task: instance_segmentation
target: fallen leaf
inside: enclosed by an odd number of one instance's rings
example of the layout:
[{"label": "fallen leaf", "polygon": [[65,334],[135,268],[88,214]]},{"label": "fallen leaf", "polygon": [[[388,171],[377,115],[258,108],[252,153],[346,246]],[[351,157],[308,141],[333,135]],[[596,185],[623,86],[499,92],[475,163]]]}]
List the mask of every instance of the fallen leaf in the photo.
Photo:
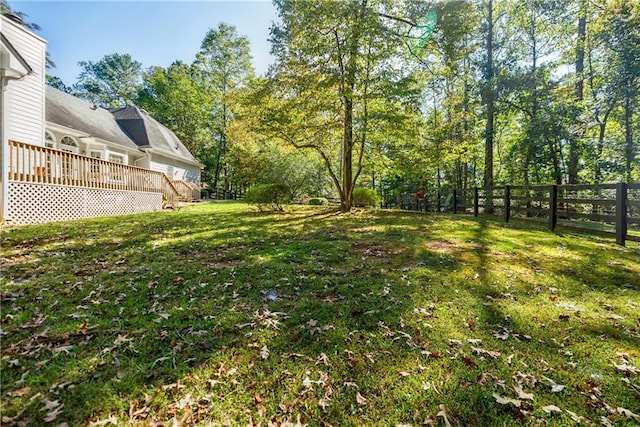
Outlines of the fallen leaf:
[{"label": "fallen leaf", "polygon": [[486,350],[478,347],[474,347],[472,346],[471,348],[473,352],[479,355],[486,355],[494,359],[500,356],[501,354],[500,352],[496,351]]},{"label": "fallen leaf", "polygon": [[129,338],[125,335],[120,335],[119,333],[117,337],[114,341],[114,346],[119,346],[123,344],[129,343],[133,341],[133,339]]},{"label": "fallen leaf", "polygon": [[542,408],[543,411],[549,414],[554,413],[561,413],[562,411],[560,408],[554,405],[549,405]]},{"label": "fallen leaf", "polygon": [[108,424],[117,425],[118,421],[116,417],[112,415],[108,418],[103,420],[98,420],[89,424],[89,426],[93,427],[94,426],[104,426]]},{"label": "fallen leaf", "polygon": [[81,332],[84,336],[85,335],[87,334],[88,326],[88,321],[85,319],[83,323],[79,328],[80,334]]},{"label": "fallen leaf", "polygon": [[447,414],[446,408],[444,404],[440,404],[439,406],[440,410],[436,415],[438,417],[442,417],[445,424],[445,427],[451,427],[451,425],[448,419]]},{"label": "fallen leaf", "polygon": [[621,415],[623,415],[629,418],[631,418],[637,421],[640,421],[640,416],[626,409],[621,407],[617,407],[616,410],[617,413]]},{"label": "fallen leaf", "polygon": [[566,411],[570,416],[572,420],[578,423],[579,423],[586,420],[585,417],[579,415],[571,411],[567,410]]},{"label": "fallen leaf", "polygon": [[556,382],[549,378],[545,376],[543,376],[541,381],[540,382],[544,383],[550,386],[553,393],[557,393],[562,391],[566,386],[565,385],[557,384]]},{"label": "fallen leaf", "polygon": [[328,358],[325,353],[321,353],[315,363],[316,365],[321,364],[325,364],[323,365],[329,366],[329,362]]},{"label": "fallen leaf", "polygon": [[60,406],[55,409],[47,413],[46,417],[44,419],[45,422],[51,422],[55,420],[61,412],[62,406]]},{"label": "fallen leaf", "polygon": [[461,361],[466,365],[475,368],[479,367],[478,366],[471,358],[464,356],[461,359]]},{"label": "fallen leaf", "polygon": [[270,353],[270,352],[267,346],[266,345],[262,347],[260,352],[261,358],[265,360],[269,357]]},{"label": "fallen leaf", "polygon": [[410,376],[410,373],[409,373],[405,371],[401,371],[398,373],[400,377],[406,377]]},{"label": "fallen leaf", "polygon": [[45,398],[43,401],[46,410],[51,410],[59,406],[61,406],[58,400],[51,401]]},{"label": "fallen leaf", "polygon": [[359,405],[366,405],[367,399],[363,397],[360,393],[361,392],[356,392],[356,400]]},{"label": "fallen leaf", "polygon": [[493,393],[492,395],[496,401],[498,403],[503,405],[512,404],[516,407],[520,408],[521,404],[521,401],[516,399],[507,398],[502,396],[497,393]]},{"label": "fallen leaf", "polygon": [[625,362],[619,365],[614,363],[614,366],[620,371],[626,373],[635,374],[639,374],[640,370],[634,366]]},{"label": "fallen leaf", "polygon": [[11,397],[19,397],[24,396],[30,393],[32,389],[30,388],[32,387],[24,387],[13,391],[9,393]]},{"label": "fallen leaf", "polygon": [[528,400],[533,400],[534,398],[534,394],[524,392],[521,386],[518,385],[513,387],[519,399]]}]

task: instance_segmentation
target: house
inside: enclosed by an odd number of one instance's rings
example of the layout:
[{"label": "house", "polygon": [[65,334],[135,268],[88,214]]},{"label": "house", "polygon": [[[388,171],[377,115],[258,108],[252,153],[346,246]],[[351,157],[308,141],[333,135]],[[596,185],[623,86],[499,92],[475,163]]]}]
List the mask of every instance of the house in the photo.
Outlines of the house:
[{"label": "house", "polygon": [[17,18],[2,16],[0,20],[1,39],[0,52],[0,82],[2,89],[0,108],[1,165],[0,184],[0,221],[10,224],[23,224],[153,211],[177,206],[178,201],[199,199],[200,190],[200,173],[203,167],[174,134],[144,111],[134,106],[112,110],[107,110],[45,85],[45,63],[46,41],[24,28]]}]

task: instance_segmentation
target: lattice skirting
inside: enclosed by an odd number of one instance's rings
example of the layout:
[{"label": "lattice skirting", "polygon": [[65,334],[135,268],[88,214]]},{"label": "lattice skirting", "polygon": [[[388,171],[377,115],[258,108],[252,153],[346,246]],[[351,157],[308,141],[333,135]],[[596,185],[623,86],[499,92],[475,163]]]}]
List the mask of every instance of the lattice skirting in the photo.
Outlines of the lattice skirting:
[{"label": "lattice skirting", "polygon": [[99,189],[30,183],[8,182],[8,206],[6,218],[9,224],[19,225],[96,217],[121,215],[157,211],[162,210],[162,193],[135,192],[105,189]]}]

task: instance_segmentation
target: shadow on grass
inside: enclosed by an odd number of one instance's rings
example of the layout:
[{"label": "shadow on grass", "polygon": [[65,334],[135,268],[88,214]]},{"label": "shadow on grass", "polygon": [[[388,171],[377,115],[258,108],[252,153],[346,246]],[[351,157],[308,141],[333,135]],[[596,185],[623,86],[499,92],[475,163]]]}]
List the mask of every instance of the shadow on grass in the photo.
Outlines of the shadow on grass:
[{"label": "shadow on grass", "polygon": [[[7,282],[3,287],[3,355],[2,384],[16,384],[2,396],[4,410],[9,418],[26,409],[18,418],[40,425],[46,415],[37,401],[27,404],[36,392],[65,404],[59,417],[73,425],[114,413],[123,420],[141,408],[167,421],[185,409],[174,403],[184,397],[181,386],[216,403],[206,411],[212,419],[247,423],[258,409],[257,396],[270,417],[301,414],[305,420],[328,419],[343,424],[381,421],[422,422],[445,400],[453,420],[466,425],[488,425],[500,417],[507,421],[522,420],[522,414],[497,406],[485,389],[500,390],[496,385],[479,384],[478,376],[488,369],[497,378],[509,378],[516,369],[502,359],[479,358],[466,343],[459,349],[449,339],[482,337],[485,348],[522,355],[534,349],[535,357],[557,362],[559,345],[551,344],[541,328],[524,340],[532,325],[514,316],[500,302],[512,303],[497,272],[494,263],[496,234],[488,222],[382,212],[359,216],[338,214],[329,210],[290,212],[285,217],[234,210],[211,213],[138,216],[83,222],[82,231],[71,223],[8,233]],[[530,244],[547,245],[542,236],[534,242],[510,242],[499,250],[516,252],[513,261],[534,271],[542,266],[525,262]],[[355,391],[371,400],[369,406],[358,403]],[[526,305],[532,297],[519,290],[516,296]],[[511,332],[505,343],[491,334]],[[31,388],[23,397],[16,393],[24,383]],[[325,412],[320,405],[322,399],[333,402]],[[268,290],[276,293],[273,302],[266,298]]]}]

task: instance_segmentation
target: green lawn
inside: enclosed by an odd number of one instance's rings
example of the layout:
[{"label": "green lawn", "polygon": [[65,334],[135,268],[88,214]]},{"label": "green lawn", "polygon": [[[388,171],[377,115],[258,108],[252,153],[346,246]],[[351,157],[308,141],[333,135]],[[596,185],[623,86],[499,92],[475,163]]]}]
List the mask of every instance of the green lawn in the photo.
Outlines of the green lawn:
[{"label": "green lawn", "polygon": [[178,211],[3,229],[2,235],[1,389],[2,425],[102,425],[111,424],[176,425],[372,425],[568,425],[581,424],[639,425],[640,407],[640,246],[632,242],[624,249],[612,241],[466,217],[377,210],[343,214],[327,208],[290,207],[282,214],[260,214],[241,203],[200,203]]}]

